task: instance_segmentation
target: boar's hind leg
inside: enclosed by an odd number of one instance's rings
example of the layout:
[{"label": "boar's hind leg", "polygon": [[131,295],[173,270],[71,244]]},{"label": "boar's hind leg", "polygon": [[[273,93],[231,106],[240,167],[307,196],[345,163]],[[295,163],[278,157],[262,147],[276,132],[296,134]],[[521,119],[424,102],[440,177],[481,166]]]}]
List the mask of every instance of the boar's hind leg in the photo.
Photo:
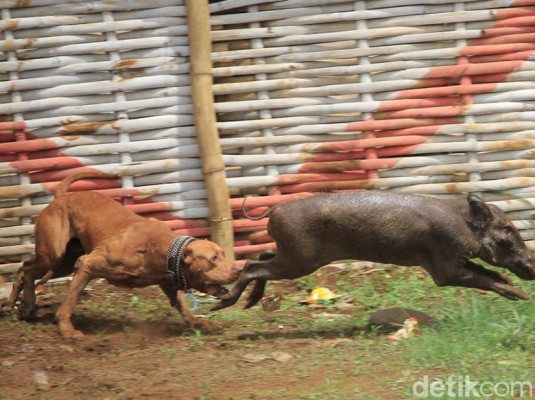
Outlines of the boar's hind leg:
[{"label": "boar's hind leg", "polygon": [[217,310],[228,307],[236,303],[245,289],[254,280],[258,280],[249,298],[245,308],[248,308],[257,303],[262,298],[267,280],[277,278],[272,274],[275,269],[272,262],[276,259],[272,259],[267,261],[249,261],[241,272],[237,282],[235,284],[229,293],[221,297],[221,301],[214,306],[211,310]]},{"label": "boar's hind leg", "polygon": [[461,268],[450,268],[429,269],[430,272],[439,270],[448,272],[447,274],[441,273],[440,275],[431,273],[435,282],[439,286],[457,286],[481,289],[495,292],[502,296],[512,300],[517,300],[521,299],[525,300],[529,299],[529,296],[517,288],[511,285],[511,281],[506,277],[500,273],[488,270],[483,267],[468,260]]},{"label": "boar's hind leg", "polygon": [[[264,294],[267,281],[266,279],[257,279],[252,290],[247,299],[247,302],[244,308],[245,309],[249,308],[253,306],[259,302],[262,298]],[[259,256],[259,261],[266,261],[272,259],[277,255],[274,253],[264,253]]]},{"label": "boar's hind leg", "polygon": [[253,306],[259,302],[262,298],[264,294],[267,281],[266,279],[257,279],[253,288],[247,299],[247,302],[244,308],[245,309],[249,308]]}]

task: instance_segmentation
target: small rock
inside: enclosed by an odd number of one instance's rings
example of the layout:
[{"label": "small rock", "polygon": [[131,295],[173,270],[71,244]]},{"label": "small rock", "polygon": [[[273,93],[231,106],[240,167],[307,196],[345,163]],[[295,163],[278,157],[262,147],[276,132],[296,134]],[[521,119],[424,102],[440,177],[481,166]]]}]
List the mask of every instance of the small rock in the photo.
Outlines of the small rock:
[{"label": "small rock", "polygon": [[34,371],[32,375],[33,387],[37,390],[46,391],[50,389],[50,386],[48,376],[46,372],[44,371]]},{"label": "small rock", "polygon": [[24,344],[20,346],[19,351],[25,353],[35,352],[34,351],[34,346],[31,344]]},{"label": "small rock", "polygon": [[257,363],[269,360],[275,360],[283,363],[288,361],[294,357],[290,354],[285,352],[279,351],[275,351],[268,355],[262,354],[257,355],[255,354],[247,354],[242,357],[241,360],[247,363]]},{"label": "small rock", "polygon": [[8,283],[4,283],[0,284],[0,299],[6,299],[10,296],[9,295],[11,292],[13,284],[12,282]]},{"label": "small rock", "polygon": [[351,316],[349,315],[343,314],[339,314],[324,312],[320,312],[322,313],[314,314],[313,313],[313,317],[320,318],[325,318],[331,320],[339,318],[347,318]]},{"label": "small rock", "polygon": [[293,358],[293,355],[292,355],[288,353],[279,351],[276,351],[271,353],[271,357],[275,360],[279,362],[285,363],[286,362]]},{"label": "small rock", "polygon": [[406,308],[394,307],[395,308],[382,309],[375,312],[370,315],[368,326],[368,329],[374,328],[378,328],[380,333],[392,332],[402,327],[406,319],[412,317],[416,318],[419,326],[424,326],[432,324],[434,320],[432,316],[416,310]]},{"label": "small rock", "polygon": [[74,347],[69,345],[60,345],[59,348],[64,351],[70,352],[74,352]]},{"label": "small rock", "polygon": [[351,345],[353,344],[353,340],[349,338],[338,338],[336,339],[324,341],[324,344],[330,347],[334,348],[345,345]]},{"label": "small rock", "polygon": [[37,296],[36,301],[39,305],[40,307],[49,306],[55,304],[57,301],[56,294],[52,292],[51,292],[46,293],[44,292],[38,295]]},{"label": "small rock", "polygon": [[268,296],[264,296],[261,300],[262,309],[265,311],[275,311],[280,309],[282,296],[279,294],[273,294]]},{"label": "small rock", "polygon": [[8,368],[12,367],[16,363],[13,361],[6,360],[1,363],[2,366]]},{"label": "small rock", "polygon": [[243,356],[242,357],[242,361],[249,363],[256,363],[271,359],[271,357],[268,355],[259,355],[251,354],[247,354]]}]

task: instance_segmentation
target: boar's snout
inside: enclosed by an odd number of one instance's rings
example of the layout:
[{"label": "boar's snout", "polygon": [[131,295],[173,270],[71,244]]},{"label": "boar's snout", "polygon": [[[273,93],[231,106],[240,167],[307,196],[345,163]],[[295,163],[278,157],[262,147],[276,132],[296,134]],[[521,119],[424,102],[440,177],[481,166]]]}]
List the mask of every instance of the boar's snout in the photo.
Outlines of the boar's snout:
[{"label": "boar's snout", "polygon": [[531,257],[527,256],[510,264],[507,268],[508,269],[520,278],[526,280],[535,280],[535,268]]},{"label": "boar's snout", "polygon": [[494,205],[488,205],[475,195],[468,195],[468,201],[471,219],[471,224],[473,229],[483,231],[484,238],[483,242],[481,258],[486,261],[494,265],[504,267],[522,279],[529,280],[535,280],[535,269],[530,250],[526,245],[521,235],[512,222],[507,217],[503,211]]},{"label": "boar's snout", "polygon": [[525,264],[523,264],[518,268],[512,271],[519,277],[526,280],[535,280],[535,268],[532,261],[531,256],[529,259],[529,263]]},{"label": "boar's snout", "polygon": [[521,269],[514,271],[513,272],[519,277],[525,280],[535,280],[535,269],[531,266],[529,267],[525,267]]}]

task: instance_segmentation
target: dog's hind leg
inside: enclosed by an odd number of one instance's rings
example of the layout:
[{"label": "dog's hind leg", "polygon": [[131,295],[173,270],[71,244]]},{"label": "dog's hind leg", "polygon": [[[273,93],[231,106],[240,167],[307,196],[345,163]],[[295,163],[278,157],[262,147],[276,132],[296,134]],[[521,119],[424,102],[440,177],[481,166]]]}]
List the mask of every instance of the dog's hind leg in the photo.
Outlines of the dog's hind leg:
[{"label": "dog's hind leg", "polygon": [[44,271],[47,271],[42,267],[42,263],[37,256],[24,262],[21,267],[20,278],[22,285],[16,287],[18,280],[18,276],[9,299],[15,302],[18,297],[17,290],[20,295],[21,288],[23,292],[22,295],[21,304],[19,309],[21,318],[26,320],[30,320],[34,318],[36,309],[35,302],[35,280],[41,278],[45,275]]},{"label": "dog's hind leg", "polygon": [[[55,278],[69,275],[73,272],[76,260],[83,254],[83,250],[80,245],[72,242],[67,245],[67,249],[62,252],[56,248],[54,252],[48,251],[41,251],[33,258],[24,262],[22,267],[19,270],[13,286],[12,292],[6,301],[0,306],[6,308],[13,308],[21,292],[24,290],[22,302],[20,308],[20,314],[23,319],[31,319],[35,316],[36,304],[35,287],[34,280],[40,279],[37,285],[46,283],[50,278],[55,277]],[[45,260],[41,254],[45,254]]]},{"label": "dog's hind leg", "polygon": [[0,308],[7,310],[13,308],[19,298],[20,294],[24,291],[22,301],[19,310],[22,318],[27,320],[33,318],[35,311],[35,290],[34,279],[38,279],[42,276],[41,272],[43,269],[35,265],[39,262],[35,256],[34,258],[24,261],[22,266],[19,269],[10,294],[8,298],[0,304]]},{"label": "dog's hind leg", "polygon": [[84,250],[78,240],[79,239],[71,239],[68,244],[61,262],[58,263],[44,275],[36,285],[40,285],[45,283],[49,280],[53,278],[58,278],[67,276],[73,273],[75,264],[79,257],[85,254]]},{"label": "dog's hind leg", "polygon": [[14,304],[20,294],[21,289],[23,293],[20,310],[22,319],[31,319],[35,314],[36,307],[35,284],[35,280],[55,275],[49,271],[55,271],[61,264],[65,257],[67,245],[70,239],[69,224],[64,222],[68,218],[64,215],[59,215],[58,211],[50,208],[45,208],[41,213],[36,223],[35,232],[36,243],[35,244],[35,256],[31,259],[24,262],[17,278],[11,294],[8,300]]},{"label": "dog's hind leg", "polygon": [[17,299],[18,301],[19,296],[22,291],[24,279],[24,270],[22,266],[21,266],[18,271],[14,282],[12,288],[11,292],[7,299],[0,301],[0,311],[6,310],[6,311],[11,309],[15,306]]}]

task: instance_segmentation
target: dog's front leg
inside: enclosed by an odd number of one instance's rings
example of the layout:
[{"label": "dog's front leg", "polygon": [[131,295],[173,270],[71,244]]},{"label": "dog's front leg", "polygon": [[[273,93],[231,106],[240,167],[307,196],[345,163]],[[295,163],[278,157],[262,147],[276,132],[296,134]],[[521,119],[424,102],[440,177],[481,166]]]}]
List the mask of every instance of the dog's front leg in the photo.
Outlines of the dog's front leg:
[{"label": "dog's front leg", "polygon": [[201,320],[196,317],[192,312],[188,305],[185,292],[181,290],[177,290],[167,285],[160,285],[163,291],[169,299],[171,306],[175,308],[179,311],[182,316],[183,320],[190,326],[198,328],[206,327],[210,325],[209,321]]},{"label": "dog's front leg", "polygon": [[85,336],[81,331],[75,329],[72,323],[71,318],[74,308],[77,303],[84,288],[92,278],[90,273],[92,264],[106,262],[104,258],[99,256],[87,255],[79,258],[75,265],[75,272],[72,280],[68,288],[64,299],[56,313],[56,319],[58,323],[61,335],[66,338],[77,338]]},{"label": "dog's front leg", "polygon": [[211,325],[210,321],[205,320],[201,320],[194,315],[189,307],[186,297],[186,292],[179,290],[177,293],[177,299],[178,301],[177,308],[181,314],[185,322],[192,327],[201,328],[207,327]]}]

